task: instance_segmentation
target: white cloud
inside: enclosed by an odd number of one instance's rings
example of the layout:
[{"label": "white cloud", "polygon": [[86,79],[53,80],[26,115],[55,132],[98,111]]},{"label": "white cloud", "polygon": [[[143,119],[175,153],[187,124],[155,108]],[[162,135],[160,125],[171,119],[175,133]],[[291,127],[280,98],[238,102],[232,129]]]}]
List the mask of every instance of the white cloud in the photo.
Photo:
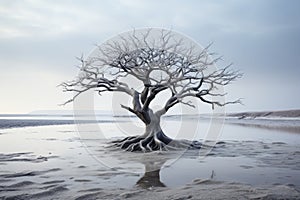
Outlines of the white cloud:
[{"label": "white cloud", "polygon": [[25,0],[23,1],[13,1],[0,6],[0,14],[1,18],[0,37],[43,36],[60,35],[65,34],[116,31],[121,31],[125,29],[143,26],[163,26],[169,28],[174,28],[184,30],[190,30],[194,27],[202,27],[204,32],[207,27],[214,26],[221,33],[260,34],[267,34],[296,25],[289,21],[277,20],[268,8],[268,3],[259,1],[243,2],[233,0],[224,2],[222,1],[187,1],[188,2],[166,0],[166,1],[121,0],[103,1],[73,1]]}]

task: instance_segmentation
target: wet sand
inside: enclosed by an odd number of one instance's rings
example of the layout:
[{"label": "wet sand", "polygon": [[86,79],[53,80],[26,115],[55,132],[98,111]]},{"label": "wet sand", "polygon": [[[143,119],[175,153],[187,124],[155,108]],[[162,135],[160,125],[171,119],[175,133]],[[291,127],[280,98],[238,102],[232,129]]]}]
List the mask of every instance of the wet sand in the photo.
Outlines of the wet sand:
[{"label": "wet sand", "polygon": [[[73,124],[52,126],[5,129],[0,130],[0,199],[300,199],[300,180],[299,176],[300,166],[300,148],[299,143],[293,143],[283,142],[279,139],[271,142],[265,142],[253,140],[222,140],[205,156],[199,156],[199,152],[193,150],[181,152],[172,151],[159,153],[155,152],[146,154],[125,152],[106,147],[108,140],[86,141],[81,140]],[[110,123],[103,123],[107,130],[111,130]],[[254,132],[260,129],[249,129]]]}]

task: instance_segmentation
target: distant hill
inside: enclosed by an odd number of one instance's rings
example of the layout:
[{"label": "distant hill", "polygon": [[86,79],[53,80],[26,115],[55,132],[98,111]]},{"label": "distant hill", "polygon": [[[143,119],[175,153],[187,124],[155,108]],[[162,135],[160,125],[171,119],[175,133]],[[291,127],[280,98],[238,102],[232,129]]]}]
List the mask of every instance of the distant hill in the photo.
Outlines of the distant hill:
[{"label": "distant hill", "polygon": [[270,118],[274,117],[283,118],[300,118],[300,109],[298,110],[291,110],[273,111],[268,111],[252,112],[248,112],[230,113],[226,114],[226,116],[233,117],[238,117],[239,119],[250,118],[258,118],[263,117]]}]

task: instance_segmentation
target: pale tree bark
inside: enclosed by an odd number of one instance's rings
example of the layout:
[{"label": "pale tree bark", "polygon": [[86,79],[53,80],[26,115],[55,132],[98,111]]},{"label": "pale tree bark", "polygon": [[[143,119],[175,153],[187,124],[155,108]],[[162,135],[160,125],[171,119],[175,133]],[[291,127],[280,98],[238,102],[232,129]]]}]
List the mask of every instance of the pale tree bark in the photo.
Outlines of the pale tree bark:
[{"label": "pale tree bark", "polygon": [[[134,30],[127,38],[120,36],[120,40],[106,43],[98,47],[99,54],[92,56],[87,59],[79,58],[81,65],[80,67],[81,73],[75,80],[62,83],[63,91],[71,92],[75,92],[73,98],[65,102],[65,104],[71,102],[80,94],[88,90],[93,89],[100,94],[104,92],[121,92],[129,95],[132,99],[132,106],[121,105],[121,107],[136,115],[145,125],[145,132],[139,136],[130,137],[113,142],[114,146],[131,151],[148,151],[190,147],[195,148],[199,146],[197,142],[178,142],[165,135],[160,126],[160,120],[163,115],[167,113],[169,109],[179,103],[187,106],[194,107],[194,105],[185,99],[191,98],[195,98],[204,103],[210,104],[212,108],[229,104],[241,103],[240,99],[234,101],[224,102],[214,101],[212,97],[227,95],[218,92],[217,88],[225,86],[241,77],[241,73],[230,69],[231,65],[221,69],[212,71],[206,70],[213,66],[221,58],[210,59],[209,46],[205,48],[200,52],[196,52],[193,46],[187,47],[184,45],[182,40],[176,40],[172,32],[163,30],[159,39],[159,45],[148,38],[152,30],[148,28],[148,31],[138,36]],[[155,112],[151,109],[151,103],[162,91],[169,91],[170,96],[166,101],[162,109]],[[122,80],[129,76],[133,77],[142,82],[144,87],[141,91],[139,91]],[[156,72],[160,72],[161,76],[153,76]]]}]

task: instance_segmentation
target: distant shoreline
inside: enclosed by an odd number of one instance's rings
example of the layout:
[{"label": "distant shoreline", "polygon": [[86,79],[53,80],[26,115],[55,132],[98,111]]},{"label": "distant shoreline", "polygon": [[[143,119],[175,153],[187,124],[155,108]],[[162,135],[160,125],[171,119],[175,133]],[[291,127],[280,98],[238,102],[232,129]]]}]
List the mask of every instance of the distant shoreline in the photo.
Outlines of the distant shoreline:
[{"label": "distant shoreline", "polygon": [[[274,111],[252,112],[226,113],[226,115],[220,114],[215,114],[214,117],[225,120],[225,123],[237,125],[242,126],[249,126],[257,128],[263,128],[267,129],[280,130],[289,132],[300,133],[300,110],[287,110],[283,111]],[[74,116],[66,113],[62,114],[53,114],[55,113],[47,114],[35,113],[33,114],[0,114],[0,129],[15,128],[38,126],[61,125],[74,124]],[[86,115],[80,116],[80,121],[76,119],[76,123],[107,123],[122,122],[127,121],[131,118],[136,118],[135,116],[129,115],[119,115],[109,114],[106,112],[102,113],[104,114],[98,113],[95,114],[96,119],[92,120]],[[181,115],[168,115],[164,116],[164,119],[169,120],[209,120],[212,118],[212,114],[204,114],[188,115],[185,114]]]},{"label": "distant shoreline", "polygon": [[42,126],[55,125],[59,125],[74,124],[74,120],[40,120],[24,119],[26,120],[21,119],[17,120],[13,119],[0,119],[0,129],[17,128],[29,127]]},{"label": "distant shoreline", "polygon": [[[254,118],[263,117],[274,118],[278,117],[283,118],[299,118],[300,120],[300,109],[292,109],[290,110],[281,110],[253,111],[230,112],[225,114],[228,117],[249,118]],[[24,117],[28,116],[37,117],[45,116],[50,117],[73,117],[74,115],[74,111],[72,110],[42,110],[38,111],[34,111],[29,113],[22,113],[18,114],[12,113],[2,114],[0,112],[0,117]],[[124,115],[124,113],[115,112],[104,110],[95,110],[91,111],[81,111],[82,115],[80,116],[87,116],[93,113],[97,116],[106,116],[123,117],[128,116],[132,117],[135,115]],[[212,114],[208,113],[200,113],[196,115],[203,116],[208,116]],[[170,114],[165,116],[167,116],[168,117],[181,115],[179,114]],[[217,114],[215,115],[223,116],[224,114],[219,113],[221,114]],[[83,114],[86,113],[87,115]]]}]

